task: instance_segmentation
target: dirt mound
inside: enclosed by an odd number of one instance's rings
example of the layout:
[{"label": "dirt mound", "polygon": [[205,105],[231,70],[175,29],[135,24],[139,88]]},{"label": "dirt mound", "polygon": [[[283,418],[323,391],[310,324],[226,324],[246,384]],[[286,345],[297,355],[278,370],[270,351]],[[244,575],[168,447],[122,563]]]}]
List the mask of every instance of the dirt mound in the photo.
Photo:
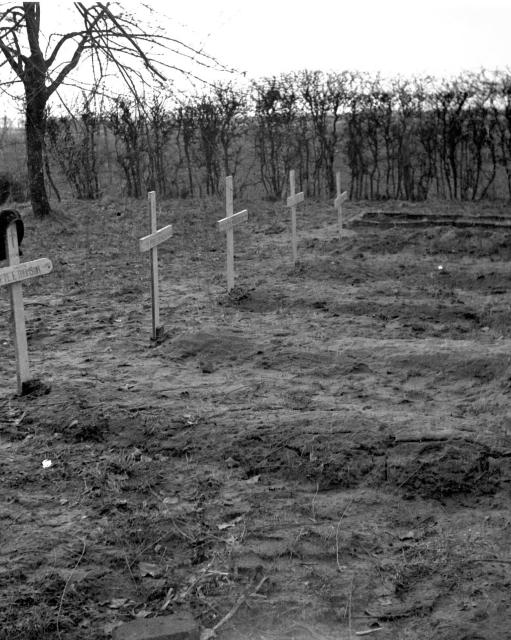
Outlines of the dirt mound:
[{"label": "dirt mound", "polygon": [[197,357],[208,358],[218,361],[233,361],[246,358],[256,350],[257,348],[250,339],[246,338],[241,335],[228,332],[219,332],[215,334],[203,331],[182,336],[172,341],[170,348],[173,353],[180,359],[184,359]]}]

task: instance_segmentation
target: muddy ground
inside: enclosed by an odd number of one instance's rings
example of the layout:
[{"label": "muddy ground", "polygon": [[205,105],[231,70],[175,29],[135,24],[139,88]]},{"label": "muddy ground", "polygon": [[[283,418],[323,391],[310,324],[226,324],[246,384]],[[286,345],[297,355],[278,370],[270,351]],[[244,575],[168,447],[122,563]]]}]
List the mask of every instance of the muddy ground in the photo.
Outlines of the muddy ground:
[{"label": "muddy ground", "polygon": [[[49,223],[34,222],[28,207],[21,207],[26,227],[23,260],[51,257],[53,273],[24,284],[31,368],[52,390],[47,394],[17,397],[7,291],[0,291],[0,537],[0,639],[106,639],[120,622],[186,610],[222,640],[353,639],[364,633],[379,640],[499,640],[510,635],[511,503],[511,233],[506,229],[437,227],[351,226],[340,241],[336,236],[335,211],[327,204],[308,202],[298,215],[300,263],[292,265],[288,214],[279,203],[238,202],[235,209],[249,208],[249,224],[235,229],[236,287],[228,296],[225,289],[225,236],[216,232],[215,222],[224,215],[222,201],[163,202],[158,224],[174,223],[175,235],[160,250],[161,316],[167,335],[161,343],[152,343],[148,258],[138,253],[138,238],[147,233],[145,202],[105,200],[98,204],[67,202]],[[448,207],[464,214],[507,214],[506,207]],[[370,204],[346,204],[349,215],[376,208]],[[448,205],[438,203],[422,207],[426,213],[444,212]]]}]

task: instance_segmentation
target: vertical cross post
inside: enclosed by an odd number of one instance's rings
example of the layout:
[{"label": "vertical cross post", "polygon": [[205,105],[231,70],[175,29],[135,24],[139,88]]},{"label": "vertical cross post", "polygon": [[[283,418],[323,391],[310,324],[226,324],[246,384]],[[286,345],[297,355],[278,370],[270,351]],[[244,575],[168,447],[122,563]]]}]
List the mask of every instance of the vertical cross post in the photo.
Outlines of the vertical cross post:
[{"label": "vertical cross post", "polygon": [[[226,230],[226,251],[227,273],[227,286],[228,292],[234,285],[234,267],[233,269],[234,257],[233,230],[232,226]],[[232,176],[226,176],[226,217],[230,217],[234,214],[233,197],[233,180]]]},{"label": "vertical cross post", "polygon": [[296,220],[296,206],[300,203],[304,201],[304,196],[303,192],[295,194],[295,170],[290,170],[290,195],[287,199],[286,206],[291,208],[292,244],[292,252],[294,265],[297,261],[297,243]]},{"label": "vertical cross post", "polygon": [[233,179],[231,175],[226,178],[226,217],[221,220],[217,223],[219,231],[225,231],[227,244],[226,257],[227,287],[228,292],[232,290],[234,286],[234,253],[233,228],[248,219],[248,211],[246,210],[234,214],[233,197]]},{"label": "vertical cross post", "polygon": [[[13,333],[17,366],[17,384],[18,394],[22,392],[23,382],[30,380],[30,370],[29,366],[25,319],[24,314],[24,306],[21,281],[11,285],[9,290],[12,319]],[[16,226],[12,224],[7,228],[6,243],[6,253],[8,257],[8,266],[14,266],[19,265],[20,261]]]},{"label": "vertical cross post", "polygon": [[[152,305],[152,327],[153,331],[152,335],[153,339],[156,339],[160,330],[159,297],[158,261],[158,247],[155,246],[150,249],[151,254],[150,258],[151,270],[151,283]],[[157,218],[155,192],[153,191],[148,193],[148,199],[150,223],[149,228],[150,234],[155,234],[157,230]]]},{"label": "vertical cross post", "polygon": [[334,202],[334,206],[338,212],[338,235],[340,239],[342,235],[343,226],[342,207],[343,202],[347,199],[348,195],[346,191],[341,193],[341,173],[337,171],[336,176],[336,197]]},{"label": "vertical cross post", "polygon": [[22,281],[37,276],[50,273],[53,267],[50,259],[44,258],[20,264],[17,227],[14,222],[7,227],[5,238],[0,238],[0,242],[5,242],[5,251],[8,261],[8,266],[0,269],[0,286],[7,285],[9,290],[12,320],[12,331],[14,340],[17,369],[17,389],[20,396],[25,393],[31,378],[29,363],[22,289]]},{"label": "vertical cross post", "polygon": [[164,327],[160,323],[159,290],[158,267],[158,245],[172,236],[172,225],[168,225],[158,230],[157,229],[156,198],[155,191],[148,192],[148,206],[150,222],[149,226],[150,230],[150,234],[144,237],[139,240],[139,248],[141,252],[151,251],[151,297],[152,319],[152,340],[160,340],[164,334]]}]

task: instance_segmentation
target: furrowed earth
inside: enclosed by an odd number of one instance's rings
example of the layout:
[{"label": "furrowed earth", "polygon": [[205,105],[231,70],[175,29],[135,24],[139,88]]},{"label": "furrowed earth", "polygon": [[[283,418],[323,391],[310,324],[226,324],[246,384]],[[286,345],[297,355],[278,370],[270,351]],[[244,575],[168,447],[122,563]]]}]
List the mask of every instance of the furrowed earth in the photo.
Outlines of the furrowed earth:
[{"label": "furrowed earth", "polygon": [[[227,640],[353,639],[364,632],[381,640],[486,640],[507,638],[510,629],[511,439],[511,229],[435,225],[435,215],[507,215],[499,205],[403,205],[430,217],[421,226],[351,223],[340,240],[336,236],[336,213],[330,203],[306,202],[298,208],[299,264],[292,265],[289,215],[282,205],[259,201],[235,203],[249,210],[249,222],[234,231],[236,287],[227,295],[225,281],[225,237],[214,226],[225,215],[222,200],[162,202],[157,225],[174,224],[174,236],[159,247],[161,319],[167,333],[162,341],[151,342],[150,258],[138,252],[138,239],[148,232],[145,202],[67,202],[51,221],[35,222],[27,205],[19,208],[25,220],[24,261],[48,256],[54,272],[23,284],[31,368],[52,390],[17,398],[7,290],[0,291],[0,514],[0,639],[107,639],[121,622],[189,610],[204,630],[216,629],[216,637]],[[346,203],[347,214],[404,209],[391,203]]]}]

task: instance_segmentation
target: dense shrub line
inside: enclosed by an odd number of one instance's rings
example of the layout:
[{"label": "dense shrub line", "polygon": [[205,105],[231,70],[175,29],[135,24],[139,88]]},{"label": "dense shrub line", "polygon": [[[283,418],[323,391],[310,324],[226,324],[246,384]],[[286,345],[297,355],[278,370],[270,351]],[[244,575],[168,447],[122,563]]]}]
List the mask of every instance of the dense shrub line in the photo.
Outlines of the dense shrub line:
[{"label": "dense shrub line", "polygon": [[389,79],[351,71],[338,72],[303,71],[254,81],[244,86],[218,85],[206,93],[179,99],[171,95],[160,95],[146,101],[123,97],[95,108],[90,97],[81,108],[60,117],[49,115],[47,150],[79,198],[94,198],[121,175],[127,196],[139,197],[148,189],[156,189],[161,197],[181,197],[219,194],[223,176],[234,175],[238,193],[250,190],[274,199],[283,196],[290,167],[296,169],[298,186],[310,196],[332,197],[335,187],[335,170],[342,169],[343,184],[352,199],[390,199],[423,200],[432,196],[460,200],[511,197],[511,76],[508,72],[470,73],[450,80],[427,77]]}]

